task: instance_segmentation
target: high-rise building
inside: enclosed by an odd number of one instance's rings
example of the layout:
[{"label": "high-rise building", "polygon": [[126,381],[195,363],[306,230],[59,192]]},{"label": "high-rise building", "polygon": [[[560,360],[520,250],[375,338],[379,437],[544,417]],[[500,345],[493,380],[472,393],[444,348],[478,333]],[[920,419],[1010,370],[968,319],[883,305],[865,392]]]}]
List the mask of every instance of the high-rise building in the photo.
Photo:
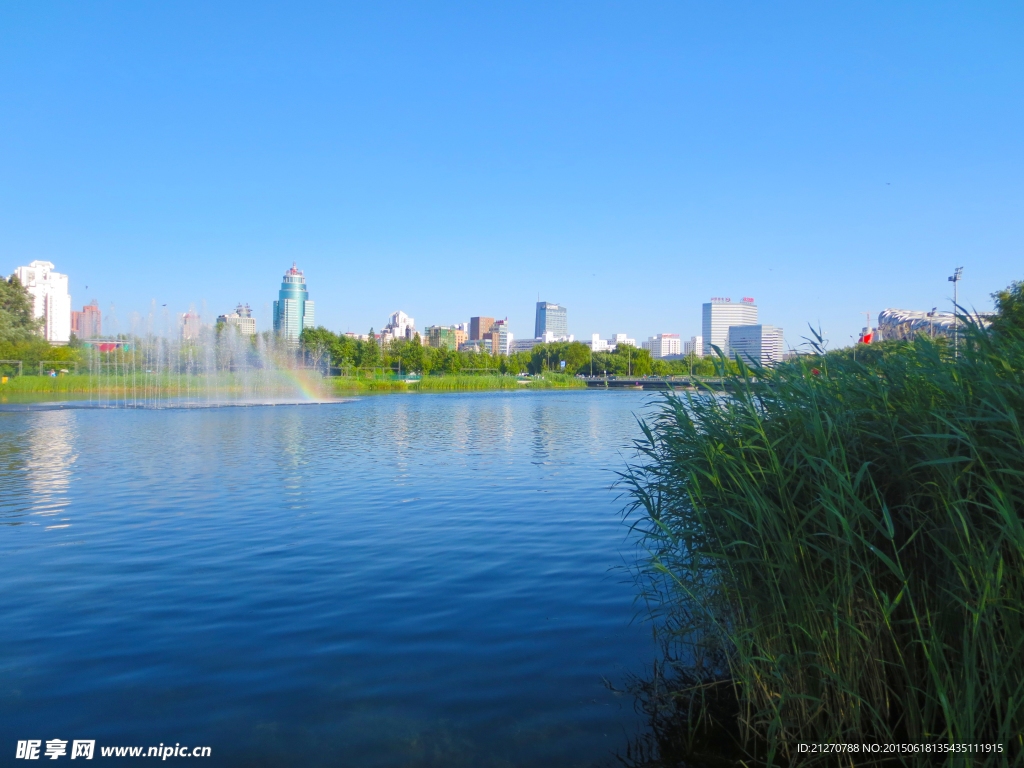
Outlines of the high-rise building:
[{"label": "high-rise building", "polygon": [[492,330],[493,325],[495,321],[493,317],[472,317],[470,321],[469,336],[469,340],[477,340],[485,338]]},{"label": "high-rise building", "polygon": [[241,335],[255,335],[256,331],[255,320],[252,316],[251,310],[248,304],[243,305],[239,303],[234,312],[217,317],[217,322],[236,328]]},{"label": "high-rise building", "polygon": [[435,348],[445,348],[453,350],[458,350],[463,343],[467,340],[465,331],[461,330],[456,326],[428,326],[425,332],[426,336],[425,341],[426,345]]},{"label": "high-rise building", "polygon": [[749,364],[759,363],[764,366],[771,366],[781,361],[783,354],[783,329],[769,325],[734,325],[729,328],[729,349],[732,356],[738,356],[745,362]]},{"label": "high-rise building", "polygon": [[390,316],[389,321],[383,328],[380,336],[382,345],[393,339],[412,340],[416,334],[416,330],[414,320],[405,313],[401,311],[397,311]]},{"label": "high-rise building", "polygon": [[303,329],[314,327],[314,302],[309,300],[303,272],[297,269],[293,261],[293,266],[284,274],[278,300],[273,303],[274,327],[275,334],[290,342],[297,343]]},{"label": "high-rise building", "polygon": [[568,336],[567,323],[567,309],[560,305],[548,302],[538,301],[536,307],[535,338],[541,338],[550,333],[556,341]]},{"label": "high-rise building", "polygon": [[507,317],[505,320],[498,320],[493,323],[490,332],[482,338],[491,340],[491,349],[494,355],[506,355],[510,353],[513,337],[509,329]]},{"label": "high-rise building", "polygon": [[66,344],[69,340],[71,332],[71,298],[68,292],[68,276],[53,271],[54,266],[51,262],[35,260],[27,266],[16,268],[14,274],[33,298],[33,315],[37,318],[43,318],[42,335],[51,344]]},{"label": "high-rise building", "polygon": [[683,354],[688,355],[694,355],[698,357],[703,356],[703,336],[693,336],[691,339],[683,344]]},{"label": "high-rise building", "polygon": [[71,316],[71,331],[79,340],[100,338],[102,334],[101,314],[97,301],[93,300],[89,305],[84,305],[82,312],[72,311]]},{"label": "high-rise building", "polygon": [[659,334],[656,336],[649,337],[648,341],[642,343],[642,347],[651,351],[652,357],[658,358],[681,354],[681,340],[678,334]]},{"label": "high-rise building", "polygon": [[702,340],[705,354],[715,354],[711,346],[717,346],[727,357],[731,356],[729,349],[729,328],[733,326],[756,325],[758,320],[758,310],[753,298],[743,298],[742,302],[733,302],[728,298],[713,298],[711,302],[703,304]]}]

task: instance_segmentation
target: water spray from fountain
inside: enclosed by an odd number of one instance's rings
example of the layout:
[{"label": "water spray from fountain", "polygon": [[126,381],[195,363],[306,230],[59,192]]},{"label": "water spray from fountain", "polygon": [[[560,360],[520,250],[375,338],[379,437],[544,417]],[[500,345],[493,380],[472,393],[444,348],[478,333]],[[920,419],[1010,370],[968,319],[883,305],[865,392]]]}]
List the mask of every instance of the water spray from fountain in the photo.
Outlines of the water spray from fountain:
[{"label": "water spray from fountain", "polygon": [[90,379],[90,405],[97,407],[138,408],[191,408],[224,405],[273,404],[288,402],[321,402],[327,400],[320,395],[320,373],[306,364],[299,345],[267,333],[244,332],[249,328],[231,323],[204,324],[194,304],[185,313],[173,315],[164,307],[159,315],[154,301],[146,317],[132,312],[124,332],[112,304],[106,321],[112,332],[112,338],[91,342],[86,348],[85,368]]}]

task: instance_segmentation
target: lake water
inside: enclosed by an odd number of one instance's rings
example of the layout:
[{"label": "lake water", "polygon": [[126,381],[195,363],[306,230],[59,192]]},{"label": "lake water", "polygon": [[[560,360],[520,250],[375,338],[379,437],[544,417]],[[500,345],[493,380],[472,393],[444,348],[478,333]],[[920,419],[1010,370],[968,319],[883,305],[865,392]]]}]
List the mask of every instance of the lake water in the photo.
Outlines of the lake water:
[{"label": "lake water", "polygon": [[630,699],[609,693],[601,678],[617,683],[656,655],[648,627],[634,620],[633,590],[617,567],[633,553],[611,483],[638,431],[634,417],[648,399],[641,393],[571,391],[370,396],[339,404],[188,410],[64,410],[0,414],[0,765],[13,762],[16,740],[93,739],[100,746],[210,745],[213,754],[201,766],[589,766],[609,763],[639,726]]}]

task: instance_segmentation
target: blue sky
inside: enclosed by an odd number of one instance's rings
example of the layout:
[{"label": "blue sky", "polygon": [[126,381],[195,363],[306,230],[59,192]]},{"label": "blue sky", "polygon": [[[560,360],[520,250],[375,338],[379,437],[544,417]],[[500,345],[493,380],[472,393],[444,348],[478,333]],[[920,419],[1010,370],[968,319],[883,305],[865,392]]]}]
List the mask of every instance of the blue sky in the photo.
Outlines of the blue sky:
[{"label": "blue sky", "polygon": [[180,312],[195,304],[211,317],[247,300],[266,326],[281,276],[294,259],[306,274],[319,323],[338,331],[377,329],[399,308],[414,316],[419,327],[465,321],[472,315],[508,316],[516,336],[532,336],[536,297],[566,304],[572,334],[700,333],[700,305],[712,296],[755,297],[764,322],[782,325],[791,345],[814,323],[839,347],[863,325],[863,311],[948,305],[951,269],[965,266],[960,301],[986,310],[991,292],[1024,275],[1024,150],[1024,6],[1018,3],[868,2],[475,3],[33,2],[0,4],[0,272],[42,258],[69,274],[75,307],[94,298],[120,318],[164,304]]}]

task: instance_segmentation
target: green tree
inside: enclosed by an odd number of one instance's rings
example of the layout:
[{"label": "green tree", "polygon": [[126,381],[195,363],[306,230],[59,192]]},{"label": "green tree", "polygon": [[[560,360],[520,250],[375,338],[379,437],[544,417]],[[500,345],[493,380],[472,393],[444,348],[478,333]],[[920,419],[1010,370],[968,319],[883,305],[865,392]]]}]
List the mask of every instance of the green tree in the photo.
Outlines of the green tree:
[{"label": "green tree", "polygon": [[0,278],[0,341],[12,344],[30,341],[40,328],[43,320],[34,318],[32,297],[15,275],[8,280]]},{"label": "green tree", "polygon": [[337,339],[336,335],[322,326],[315,328],[304,328],[300,336],[300,342],[313,367],[318,369],[327,363],[333,343]]},{"label": "green tree", "polygon": [[366,368],[379,367],[382,363],[382,357],[380,345],[375,336],[373,328],[369,331],[369,339],[361,343],[359,351],[359,366]]},{"label": "green tree", "polygon": [[402,345],[401,356],[403,370],[409,372],[424,372],[425,352],[419,333],[416,333],[412,340]]},{"label": "green tree", "polygon": [[994,333],[1002,335],[1004,334],[1024,332],[1024,281],[1014,281],[1007,288],[992,294],[995,304],[996,312],[992,319],[991,329]]}]

